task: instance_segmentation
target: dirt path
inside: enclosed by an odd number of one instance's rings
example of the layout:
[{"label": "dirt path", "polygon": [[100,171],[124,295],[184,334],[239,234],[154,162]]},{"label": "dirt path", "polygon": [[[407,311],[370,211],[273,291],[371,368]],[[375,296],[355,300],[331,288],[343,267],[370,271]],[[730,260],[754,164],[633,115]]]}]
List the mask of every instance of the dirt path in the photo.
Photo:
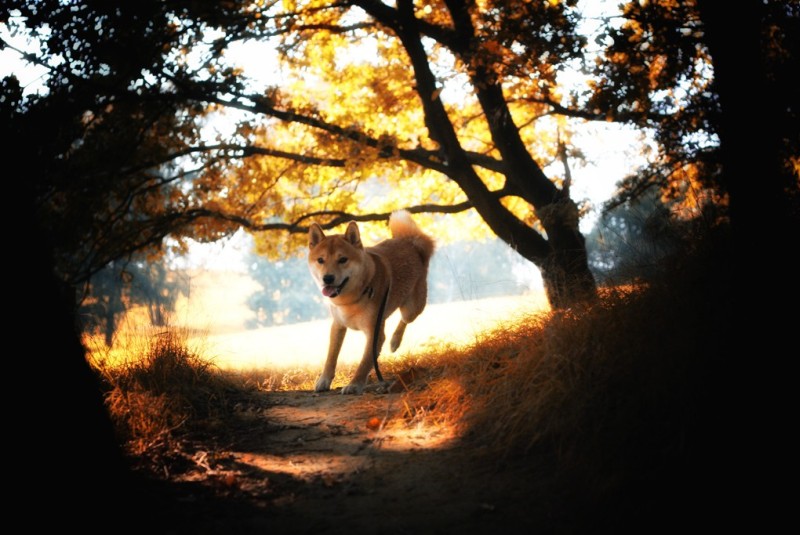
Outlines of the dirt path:
[{"label": "dirt path", "polygon": [[192,456],[195,467],[172,480],[186,486],[180,501],[185,507],[170,532],[203,533],[425,533],[492,533],[499,523],[523,522],[537,511],[516,506],[498,498],[512,490],[509,475],[496,467],[473,466],[450,430],[428,428],[403,420],[404,406],[401,394],[379,394],[369,391],[360,396],[343,396],[337,391],[321,394],[299,391],[266,393],[260,406],[240,407],[241,419],[234,434],[226,434],[227,443],[198,448]]}]

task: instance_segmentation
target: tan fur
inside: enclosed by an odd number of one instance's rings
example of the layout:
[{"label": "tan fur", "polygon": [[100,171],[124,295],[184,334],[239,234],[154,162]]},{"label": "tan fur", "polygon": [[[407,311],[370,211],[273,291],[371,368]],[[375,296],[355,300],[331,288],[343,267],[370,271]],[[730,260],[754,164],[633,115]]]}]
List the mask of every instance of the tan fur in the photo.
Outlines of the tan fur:
[{"label": "tan fur", "polygon": [[[334,377],[338,357],[347,329],[362,331],[367,339],[361,361],[351,382],[342,390],[342,394],[361,393],[373,366],[373,345],[376,333],[378,354],[385,340],[385,319],[396,310],[400,309],[401,319],[389,343],[392,352],[399,347],[407,324],[415,320],[424,309],[427,298],[427,277],[429,262],[435,247],[433,240],[419,229],[406,210],[392,214],[388,223],[393,237],[366,249],[362,243],[356,222],[349,222],[344,234],[326,236],[319,224],[313,223],[309,230],[308,264],[311,274],[328,301],[332,319],[328,353],[324,368],[315,386],[317,392],[329,390]],[[382,320],[376,329],[383,297],[387,298]]]}]

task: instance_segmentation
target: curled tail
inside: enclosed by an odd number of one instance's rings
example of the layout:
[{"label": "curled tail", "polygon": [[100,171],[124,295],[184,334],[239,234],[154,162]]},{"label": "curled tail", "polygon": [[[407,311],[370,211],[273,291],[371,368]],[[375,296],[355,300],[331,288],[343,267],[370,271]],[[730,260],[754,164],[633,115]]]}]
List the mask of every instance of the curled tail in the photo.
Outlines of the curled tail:
[{"label": "curled tail", "polygon": [[419,253],[426,268],[435,249],[435,244],[432,238],[424,233],[422,231],[413,220],[410,213],[405,210],[400,210],[392,213],[389,219],[389,226],[393,238],[407,238],[411,239],[412,243]]}]

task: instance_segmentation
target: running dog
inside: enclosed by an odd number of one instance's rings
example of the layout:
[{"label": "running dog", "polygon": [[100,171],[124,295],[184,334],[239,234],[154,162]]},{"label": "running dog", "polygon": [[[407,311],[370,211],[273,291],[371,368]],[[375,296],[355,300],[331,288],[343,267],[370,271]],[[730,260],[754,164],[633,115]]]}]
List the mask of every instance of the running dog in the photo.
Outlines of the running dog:
[{"label": "running dog", "polygon": [[406,210],[391,213],[389,224],[392,237],[371,247],[364,247],[357,224],[351,221],[343,234],[326,236],[319,224],[313,223],[309,229],[308,265],[312,276],[327,300],[332,318],[327,358],[322,373],[315,385],[316,392],[328,391],[333,380],[338,358],[347,329],[359,330],[366,335],[366,344],[361,361],[351,382],[342,389],[342,394],[359,394],[363,392],[370,370],[374,367],[378,381],[383,382],[377,360],[385,339],[385,321],[395,310],[400,309],[401,317],[389,345],[393,353],[399,346],[407,325],[419,316],[425,307],[427,298],[427,278],[429,263],[435,248],[433,239],[421,231]]}]

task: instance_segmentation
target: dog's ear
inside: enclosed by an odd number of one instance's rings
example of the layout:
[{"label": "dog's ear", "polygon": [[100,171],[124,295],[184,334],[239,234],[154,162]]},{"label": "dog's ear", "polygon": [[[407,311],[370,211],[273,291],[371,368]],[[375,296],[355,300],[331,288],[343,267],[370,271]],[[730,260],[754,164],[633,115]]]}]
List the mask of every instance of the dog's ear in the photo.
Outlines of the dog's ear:
[{"label": "dog's ear", "polygon": [[325,236],[323,231],[320,225],[314,222],[310,227],[308,232],[309,244],[309,248],[313,248],[322,241]]},{"label": "dog's ear", "polygon": [[351,221],[348,225],[346,230],[345,235],[346,240],[354,246],[358,248],[364,248],[361,242],[360,233],[356,222]]}]

